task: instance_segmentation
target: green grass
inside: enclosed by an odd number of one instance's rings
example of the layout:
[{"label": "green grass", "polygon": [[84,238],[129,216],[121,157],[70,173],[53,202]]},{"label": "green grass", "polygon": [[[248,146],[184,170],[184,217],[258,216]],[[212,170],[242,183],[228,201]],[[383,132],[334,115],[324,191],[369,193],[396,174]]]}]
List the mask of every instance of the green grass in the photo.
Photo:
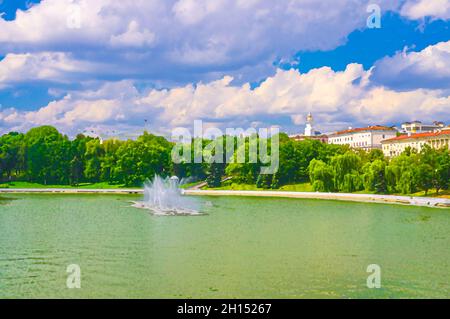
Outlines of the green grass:
[{"label": "green grass", "polygon": [[[120,184],[110,184],[106,182],[98,183],[81,183],[77,186],[63,185],[45,185],[36,183],[24,182],[11,182],[7,183],[0,184],[0,188],[26,188],[24,189],[31,188],[38,188],[36,189],[45,188],[60,188],[69,189],[73,188],[80,189],[114,189],[125,188],[125,186]],[[129,187],[132,188],[141,188],[139,187]]]},{"label": "green grass", "polygon": [[450,200],[450,190],[441,190],[437,195],[435,189],[430,189],[427,195],[425,195],[425,191],[421,191],[413,194],[411,194],[411,196],[418,197],[434,197],[445,198],[449,198]]},{"label": "green grass", "polygon": [[180,185],[180,188],[183,189],[187,189],[195,186],[202,183],[203,182],[192,182],[194,183],[189,183]]},{"label": "green grass", "polygon": [[304,183],[289,185],[282,186],[280,189],[273,189],[275,190],[269,189],[257,188],[255,184],[245,184],[233,183],[229,183],[229,184],[221,186],[222,187],[212,188],[205,187],[202,189],[209,190],[207,189],[214,190],[231,190],[254,191],[262,191],[266,190],[279,191],[287,191],[308,192],[313,192],[312,184],[308,183]]},{"label": "green grass", "polygon": [[221,186],[216,188],[204,187],[201,189],[208,190],[247,190],[251,191],[262,190],[264,189],[257,188],[256,185],[252,184],[243,184],[233,183],[229,183],[229,184]]},{"label": "green grass", "polygon": [[299,183],[301,184],[286,185],[281,187],[280,190],[283,191],[303,192],[314,192],[314,190],[311,184],[309,183]]}]

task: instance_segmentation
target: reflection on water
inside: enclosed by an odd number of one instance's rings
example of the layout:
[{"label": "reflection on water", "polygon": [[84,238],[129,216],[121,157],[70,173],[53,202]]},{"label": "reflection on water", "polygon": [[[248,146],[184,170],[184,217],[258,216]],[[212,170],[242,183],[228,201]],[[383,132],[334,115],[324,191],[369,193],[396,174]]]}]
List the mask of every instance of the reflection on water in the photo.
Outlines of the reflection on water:
[{"label": "reflection on water", "polygon": [[[77,298],[112,298],[119,297],[142,298],[335,298],[389,298],[393,297],[416,298],[427,297],[446,298],[450,289],[450,253],[448,248],[450,241],[450,214],[448,210],[434,210],[429,208],[305,200],[254,198],[207,198],[213,205],[204,207],[208,214],[202,218],[159,218],[139,211],[127,204],[132,200],[139,200],[139,196],[93,195],[21,195],[20,200],[0,208],[0,298],[14,297]],[[382,289],[366,289],[367,269],[368,264],[377,264],[382,267]],[[81,267],[81,289],[68,289],[66,268],[72,263]]]},{"label": "reflection on water", "polygon": [[0,205],[5,205],[10,203],[13,199],[11,198],[0,196]]}]

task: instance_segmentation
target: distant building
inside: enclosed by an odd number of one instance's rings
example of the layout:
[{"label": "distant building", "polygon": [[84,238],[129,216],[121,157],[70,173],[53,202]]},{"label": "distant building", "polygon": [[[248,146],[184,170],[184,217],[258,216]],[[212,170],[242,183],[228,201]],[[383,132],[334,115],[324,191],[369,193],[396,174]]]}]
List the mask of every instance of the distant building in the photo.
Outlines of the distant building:
[{"label": "distant building", "polygon": [[388,157],[392,157],[400,155],[402,153],[409,147],[416,150],[420,152],[424,145],[428,144],[433,148],[437,149],[442,148],[446,148],[450,149],[450,127],[447,127],[435,132],[429,132],[413,134],[407,134],[383,141],[382,143],[383,147],[382,147],[384,155]]},{"label": "distant building", "polygon": [[353,148],[358,148],[363,149],[369,151],[373,149],[382,149],[382,144],[380,143],[384,140],[393,138],[397,136],[397,130],[390,127],[382,126],[370,126],[363,128],[350,128],[346,130],[334,133],[328,136],[328,143],[333,144],[344,145],[348,145]]},{"label": "distant building", "polygon": [[322,134],[314,129],[314,122],[313,117],[311,113],[310,112],[307,116],[307,118],[306,125],[304,134],[291,135],[290,138],[297,141],[302,141],[307,139],[318,140],[324,143],[327,143],[328,139],[327,135]]},{"label": "distant building", "polygon": [[401,132],[404,133],[410,133],[412,134],[417,133],[434,132],[439,130],[445,127],[445,124],[442,122],[435,122],[432,124],[424,124],[420,121],[415,121],[411,122],[408,122],[402,123],[401,128]]}]

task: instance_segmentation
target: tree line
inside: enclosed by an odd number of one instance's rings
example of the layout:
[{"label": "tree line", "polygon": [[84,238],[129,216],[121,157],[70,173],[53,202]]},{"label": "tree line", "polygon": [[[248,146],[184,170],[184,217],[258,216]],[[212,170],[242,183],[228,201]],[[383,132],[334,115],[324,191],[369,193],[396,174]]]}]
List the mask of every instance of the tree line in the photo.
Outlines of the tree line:
[{"label": "tree line", "polygon": [[[364,191],[378,193],[396,193],[409,194],[423,190],[426,194],[431,189],[438,191],[449,188],[450,180],[450,155],[448,149],[436,150],[426,146],[419,152],[408,148],[401,156],[390,159],[385,158],[381,150],[376,149],[369,152],[351,149],[347,146],[326,144],[313,140],[297,141],[291,140],[285,133],[279,135],[279,168],[276,174],[270,175],[261,174],[262,163],[213,163],[190,161],[174,164],[171,155],[174,144],[163,137],[153,135],[145,132],[135,140],[124,141],[111,139],[105,141],[80,134],[71,140],[52,126],[43,126],[31,129],[25,134],[14,132],[0,136],[0,182],[17,181],[25,181],[51,185],[78,185],[82,183],[91,183],[104,182],[129,186],[140,186],[145,180],[150,179],[156,174],[163,176],[176,175],[181,178],[190,178],[194,181],[206,180],[210,187],[219,187],[224,177],[232,177],[233,183],[252,184],[265,189],[277,189],[283,185],[310,182],[316,192],[351,192]],[[228,136],[216,140],[217,143],[225,143],[231,137],[237,147],[237,137]],[[247,138],[244,143],[239,145],[248,151],[249,142]],[[212,141],[202,140],[204,147]],[[199,154],[192,153],[192,159]]]}]

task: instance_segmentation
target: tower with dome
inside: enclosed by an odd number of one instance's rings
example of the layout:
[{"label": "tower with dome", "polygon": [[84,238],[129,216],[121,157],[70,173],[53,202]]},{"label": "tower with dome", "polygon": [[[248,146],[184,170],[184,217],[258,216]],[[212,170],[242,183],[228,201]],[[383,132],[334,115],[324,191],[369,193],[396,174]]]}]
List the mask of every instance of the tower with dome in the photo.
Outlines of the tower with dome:
[{"label": "tower with dome", "polygon": [[309,112],[306,118],[306,126],[304,132],[304,134],[295,134],[289,137],[292,139],[297,141],[301,141],[307,139],[319,140],[322,142],[327,143],[328,139],[328,137],[327,136],[322,134],[314,129],[314,120],[313,116],[311,112]]}]

